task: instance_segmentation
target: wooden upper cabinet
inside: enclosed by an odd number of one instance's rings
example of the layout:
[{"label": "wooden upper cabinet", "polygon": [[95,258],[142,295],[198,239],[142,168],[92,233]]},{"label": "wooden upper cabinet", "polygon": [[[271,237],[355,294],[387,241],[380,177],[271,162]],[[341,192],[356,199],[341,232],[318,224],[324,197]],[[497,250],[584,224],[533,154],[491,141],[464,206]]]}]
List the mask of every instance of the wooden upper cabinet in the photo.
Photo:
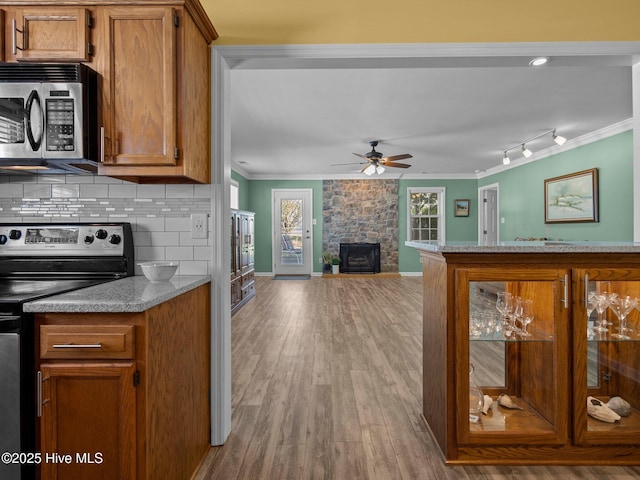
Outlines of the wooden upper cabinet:
[{"label": "wooden upper cabinet", "polygon": [[0,61],[5,61],[5,47],[4,43],[5,39],[5,29],[4,31],[5,23],[5,11],[0,9]]},{"label": "wooden upper cabinet", "polygon": [[91,39],[91,29],[93,22],[93,17],[90,10],[85,8],[63,7],[41,7],[18,8],[15,12],[15,19],[11,21],[10,30],[11,45],[7,46],[18,61],[64,61],[87,62],[91,61],[92,50]]},{"label": "wooden upper cabinet", "polygon": [[135,7],[108,6],[98,7],[100,41],[97,48],[95,65],[103,77],[104,159],[98,170],[98,174],[127,179],[140,183],[210,183],[210,42],[218,36],[203,11],[199,12],[181,5],[172,6],[139,6]]},{"label": "wooden upper cabinet", "polygon": [[116,7],[102,9],[101,19],[103,23],[101,31],[106,35],[102,44],[109,48],[103,71],[103,99],[105,138],[105,165],[132,166],[175,166],[177,158],[176,123],[176,36],[177,28],[174,22],[175,11],[171,8],[155,7],[137,8]]}]

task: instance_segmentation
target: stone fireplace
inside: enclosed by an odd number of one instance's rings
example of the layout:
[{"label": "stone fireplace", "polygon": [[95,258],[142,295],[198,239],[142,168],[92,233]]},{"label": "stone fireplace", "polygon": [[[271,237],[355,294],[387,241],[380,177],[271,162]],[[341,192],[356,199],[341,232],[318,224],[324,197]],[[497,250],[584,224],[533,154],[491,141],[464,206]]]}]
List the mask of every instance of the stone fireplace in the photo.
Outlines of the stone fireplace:
[{"label": "stone fireplace", "polygon": [[398,179],[363,179],[361,180],[323,180],[323,251],[328,251],[338,255],[340,251],[340,244],[355,243],[380,243],[380,272],[398,272]]}]

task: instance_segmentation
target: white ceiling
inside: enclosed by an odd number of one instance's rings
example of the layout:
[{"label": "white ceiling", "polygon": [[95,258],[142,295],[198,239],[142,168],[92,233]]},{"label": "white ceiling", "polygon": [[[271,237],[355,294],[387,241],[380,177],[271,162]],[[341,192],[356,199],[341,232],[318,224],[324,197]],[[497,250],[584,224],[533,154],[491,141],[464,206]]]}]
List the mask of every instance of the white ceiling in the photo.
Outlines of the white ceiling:
[{"label": "white ceiling", "polygon": [[[626,125],[632,116],[631,55],[557,55],[544,67],[528,67],[530,56],[515,56],[436,58],[387,58],[311,59],[269,58],[250,59],[233,64],[231,71],[231,166],[249,178],[338,178],[361,177],[359,161],[354,152],[364,154],[370,150],[369,141],[380,140],[377,150],[386,156],[409,153],[414,157],[403,161],[412,165],[410,169],[387,169],[384,175],[402,175],[406,178],[475,176],[490,169],[501,168],[503,150],[517,146],[509,155],[514,165],[522,161],[519,143],[552,129],[571,141],[622,122]],[[549,134],[527,144],[539,157],[544,149],[558,150]]]}]

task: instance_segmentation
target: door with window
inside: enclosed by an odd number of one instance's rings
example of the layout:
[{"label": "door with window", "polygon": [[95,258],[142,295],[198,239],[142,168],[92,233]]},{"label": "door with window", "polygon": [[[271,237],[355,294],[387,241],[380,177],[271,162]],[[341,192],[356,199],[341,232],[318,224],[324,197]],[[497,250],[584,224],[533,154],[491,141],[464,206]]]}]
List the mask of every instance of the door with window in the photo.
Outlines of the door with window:
[{"label": "door with window", "polygon": [[311,275],[313,268],[313,243],[312,218],[312,189],[296,189],[288,190],[272,189],[273,205],[273,275]]}]

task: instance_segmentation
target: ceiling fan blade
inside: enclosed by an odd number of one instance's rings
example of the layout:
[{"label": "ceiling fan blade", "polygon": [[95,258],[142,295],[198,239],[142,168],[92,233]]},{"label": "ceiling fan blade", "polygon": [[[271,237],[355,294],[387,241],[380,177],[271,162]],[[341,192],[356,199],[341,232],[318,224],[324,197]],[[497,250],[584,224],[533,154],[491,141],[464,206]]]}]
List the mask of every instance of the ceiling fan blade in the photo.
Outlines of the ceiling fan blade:
[{"label": "ceiling fan blade", "polygon": [[329,166],[336,166],[353,165],[359,165],[367,163],[368,162],[350,162],[348,163],[332,164]]},{"label": "ceiling fan blade", "polygon": [[384,161],[381,161],[380,164],[386,167],[408,168],[412,165],[410,165],[408,164]]},{"label": "ceiling fan blade", "polygon": [[352,153],[355,155],[364,159],[368,161],[369,159],[364,155],[357,153]]},{"label": "ceiling fan blade", "polygon": [[412,155],[408,154],[398,154],[400,155],[395,155],[383,158],[381,161],[393,161],[405,159],[412,158]]}]

